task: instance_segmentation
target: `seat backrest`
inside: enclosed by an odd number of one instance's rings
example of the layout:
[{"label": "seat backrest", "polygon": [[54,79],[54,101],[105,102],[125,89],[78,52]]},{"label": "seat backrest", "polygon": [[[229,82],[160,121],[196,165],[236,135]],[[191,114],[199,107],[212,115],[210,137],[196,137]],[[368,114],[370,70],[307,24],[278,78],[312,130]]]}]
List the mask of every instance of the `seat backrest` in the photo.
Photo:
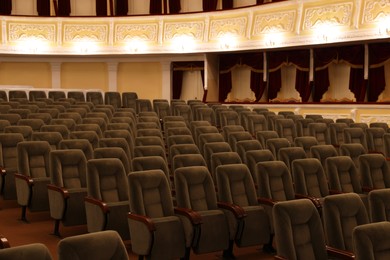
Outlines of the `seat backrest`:
[{"label": "seat backrest", "polygon": [[386,159],[383,155],[379,154],[364,154],[359,156],[359,160],[361,177],[362,185],[368,187],[376,189],[390,188],[390,170]]},{"label": "seat backrest", "polygon": [[164,172],[167,179],[169,180],[169,171],[167,163],[162,157],[158,156],[150,156],[146,157],[139,157],[133,158],[131,163],[132,165],[132,170],[135,171],[141,171],[154,170],[158,169],[163,171]]},{"label": "seat backrest", "polygon": [[325,197],[323,204],[323,219],[325,232],[327,239],[328,245],[339,249],[351,251],[353,250],[352,239],[352,231],[356,226],[369,223],[367,212],[363,202],[358,194],[354,193],[344,193],[342,194],[333,195]]},{"label": "seat backrest", "polygon": [[81,150],[77,149],[69,149],[67,150],[59,150],[51,151],[50,156],[50,169],[51,183],[59,187],[63,187],[67,189],[72,189],[87,188],[87,182],[86,178],[87,172],[87,160],[84,154]]},{"label": "seat backrest", "polygon": [[108,203],[113,202],[128,201],[129,196],[128,192],[129,192],[128,184],[126,180],[126,173],[124,167],[122,163],[119,159],[115,158],[103,158],[99,159],[94,159],[88,160],[87,165],[87,178],[88,196],[101,200]]},{"label": "seat backrest", "polygon": [[390,221],[390,189],[375,189],[377,190],[373,190],[368,193],[369,209],[371,221],[372,222]]},{"label": "seat backrest", "polygon": [[261,131],[265,131],[268,129],[267,122],[267,121],[264,115],[256,114],[249,114],[247,117],[248,130],[254,137],[256,134],[256,132]]},{"label": "seat backrest", "polygon": [[246,152],[252,150],[262,150],[263,148],[258,140],[254,139],[250,139],[252,140],[242,140],[237,142],[236,145],[236,151],[240,156],[244,164],[247,164],[246,157]]},{"label": "seat backrest", "polygon": [[275,158],[270,150],[266,149],[262,150],[255,150],[247,151],[246,154],[246,164],[248,167],[256,184],[256,180],[257,182],[256,167],[257,163],[265,161],[273,161],[276,159]]},{"label": "seat backrest", "polygon": [[202,154],[204,154],[204,148],[205,144],[209,143],[218,142],[223,142],[224,140],[222,134],[218,133],[203,133],[205,134],[200,134],[198,137],[198,147]]},{"label": "seat backrest", "polygon": [[380,222],[378,223],[373,223],[357,226],[352,233],[352,237],[354,252],[357,260],[365,260],[386,259],[390,258],[390,222]]},{"label": "seat backrest", "polygon": [[104,93],[104,103],[110,105],[111,105],[115,108],[120,108],[122,105],[121,94],[118,92],[109,91]]},{"label": "seat backrest", "polygon": [[280,159],[278,157],[279,153],[279,149],[283,148],[284,147],[290,147],[291,145],[287,138],[283,138],[279,137],[281,138],[272,138],[267,140],[266,142],[266,146],[273,154],[276,159]]},{"label": "seat backrest", "polygon": [[125,138],[117,137],[119,138],[101,138],[99,141],[99,147],[118,147],[122,148],[130,160],[132,158],[132,154],[131,154],[129,145]]},{"label": "seat backrest", "polygon": [[325,238],[322,226],[322,222],[317,209],[311,201],[307,199],[300,199],[298,200],[293,200],[277,203],[273,208],[274,225],[277,250],[278,255],[286,259],[328,259],[326,249]]},{"label": "seat backrest", "polygon": [[307,156],[308,157],[312,157],[311,152],[310,150],[312,146],[318,145],[318,142],[316,138],[312,136],[299,136],[295,138],[294,142],[295,146],[303,148]]},{"label": "seat backrest", "polygon": [[163,171],[159,170],[147,170],[145,171],[135,171],[128,174],[129,194],[130,211],[136,214],[147,216],[151,218],[157,218],[174,215],[174,211],[172,197],[168,181]]},{"label": "seat backrest", "polygon": [[204,153],[203,155],[206,161],[206,163],[209,169],[211,169],[211,156],[213,153],[224,152],[231,152],[231,148],[229,144],[226,142],[213,142],[209,143],[205,143],[203,147]]},{"label": "seat backrest", "polygon": [[64,91],[49,91],[48,96],[49,98],[54,100],[55,101],[59,100],[59,99],[67,97],[66,96],[66,95]]},{"label": "seat backrest", "polygon": [[176,199],[178,207],[188,208],[195,211],[216,210],[217,208],[217,198],[215,190],[215,187],[210,174],[207,168],[203,166],[192,166],[190,167],[180,168],[175,171],[175,181]]},{"label": "seat backrest", "polygon": [[172,159],[171,170],[174,174],[176,170],[180,168],[192,166],[207,166],[203,156],[200,154],[178,154],[180,155],[175,155]]},{"label": "seat backrest", "polygon": [[317,146],[312,146],[310,149],[311,157],[318,159],[321,163],[324,168],[325,166],[325,162],[327,158],[331,157],[338,156],[338,155],[337,151],[333,145],[315,145]]},{"label": "seat backrest", "polygon": [[266,130],[264,131],[260,131],[256,132],[256,139],[259,140],[263,148],[267,148],[266,143],[268,139],[277,138],[279,138],[279,136],[277,132],[275,131],[270,131]]},{"label": "seat backrest", "polygon": [[169,157],[169,161],[168,161],[171,166],[172,163],[172,159],[175,155],[184,154],[200,154],[200,152],[198,148],[195,144],[173,144],[175,145],[171,145],[168,152]]},{"label": "seat backrest", "polygon": [[126,173],[129,173],[131,170],[130,166],[130,162],[127,155],[123,149],[119,147],[101,147],[103,148],[98,148],[94,149],[94,157],[95,159],[106,158],[118,158],[122,163],[124,167]]},{"label": "seat backrest", "polygon": [[340,145],[344,143],[344,129],[348,127],[349,126],[345,123],[331,123],[330,125],[329,123],[329,127],[331,142],[331,144],[336,146]]},{"label": "seat backrest", "polygon": [[297,159],[302,159],[307,158],[307,157],[306,153],[302,147],[281,147],[278,152],[278,156],[277,156],[280,161],[284,162],[287,167],[288,167],[289,171],[291,171],[291,162]]},{"label": "seat backrest", "polygon": [[46,178],[50,177],[50,168],[49,157],[51,148],[48,142],[44,141],[25,141],[17,143],[18,157],[18,171],[19,173],[32,178]]},{"label": "seat backrest", "polygon": [[66,140],[62,140],[59,144],[59,149],[63,149],[61,150],[68,149],[79,149],[83,151],[87,159],[88,160],[93,158],[93,149],[91,143],[86,139],[64,139]]},{"label": "seat backrest", "polygon": [[89,141],[92,147],[92,149],[98,148],[99,146],[99,139],[100,139],[98,135],[95,131],[72,131],[70,134],[69,138],[72,139],[84,139]]},{"label": "seat backrest", "polygon": [[154,156],[158,156],[162,157],[165,161],[167,161],[165,149],[159,145],[150,145],[146,146],[135,146],[134,149],[134,158],[139,157]]},{"label": "seat backrest", "polygon": [[366,131],[366,135],[367,145],[368,152],[378,152],[384,154],[385,154],[385,148],[383,136],[386,133],[384,129],[379,127],[371,127],[364,130]]},{"label": "seat backrest", "polygon": [[58,244],[58,259],[61,260],[84,259],[108,259],[127,260],[128,256],[126,248],[120,236],[116,231],[112,230],[106,230],[91,233],[78,235],[67,237],[61,240]]},{"label": "seat backrest", "polygon": [[256,166],[256,170],[258,190],[258,195],[261,197],[272,199],[276,201],[280,201],[291,200],[295,198],[295,194],[292,180],[291,175],[287,167],[283,162],[279,161],[270,161],[266,162],[259,162]]},{"label": "seat backrest", "polygon": [[328,128],[326,123],[311,123],[307,125],[309,126],[308,127],[310,135],[316,137],[317,140],[319,144],[331,144],[330,136]]},{"label": "seat backrest", "polygon": [[223,202],[233,203],[239,206],[244,207],[258,205],[255,187],[253,179],[247,166],[243,164],[230,164],[226,165],[221,165],[217,167],[216,172],[216,184],[217,182],[219,200]]},{"label": "seat backrest", "polygon": [[81,91],[70,91],[67,93],[67,97],[70,98],[72,98],[76,100],[77,101],[85,102],[85,97],[83,92]]},{"label": "seat backrest", "polygon": [[283,137],[288,139],[291,144],[295,143],[294,142],[294,140],[297,135],[296,127],[294,121],[291,119],[284,118],[282,119],[277,119],[275,122],[275,129],[278,133],[279,137]]},{"label": "seat backrest", "polygon": [[362,189],[360,181],[360,176],[358,172],[352,159],[348,156],[338,156],[336,157],[329,157],[326,161],[326,166],[325,168],[329,184],[330,189],[335,190],[342,192],[351,192],[362,193]]},{"label": "seat backrest", "polygon": [[319,198],[329,195],[329,190],[327,180],[322,166],[319,160],[314,158],[307,158],[305,159],[297,159],[292,162],[292,171],[295,187],[296,193],[300,194],[307,195]]},{"label": "seat backrest", "polygon": [[17,144],[20,142],[24,141],[22,134],[18,133],[0,133],[0,166],[8,171],[16,172],[17,170],[18,157],[17,154]]},{"label": "seat backrest", "polygon": [[53,259],[53,258],[47,246],[41,243],[34,243],[30,244],[12,247],[3,249],[0,250],[0,259],[12,259],[25,260],[34,259],[49,260]]},{"label": "seat backrest", "polygon": [[60,133],[63,139],[68,139],[69,137],[69,132],[68,128],[64,125],[43,125],[41,128],[41,132],[56,132]]},{"label": "seat backrest", "polygon": [[297,136],[311,136],[310,133],[308,126],[310,123],[314,123],[314,120],[310,118],[300,118],[302,119],[298,119],[295,121],[297,132]]},{"label": "seat backrest", "polygon": [[228,135],[228,139],[227,140],[233,151],[237,151],[237,147],[236,146],[237,142],[245,140],[253,140],[253,139],[252,135],[248,132],[246,131],[242,131],[244,132],[233,132]]},{"label": "seat backrest", "polygon": [[26,140],[31,140],[31,135],[32,137],[33,130],[31,126],[16,125],[12,125],[4,128],[4,133],[21,133],[23,136],[25,141]]},{"label": "seat backrest", "polygon": [[344,131],[344,139],[345,143],[357,143],[361,144],[367,151],[367,142],[365,132],[366,131],[361,128],[357,127],[353,128],[345,128]]},{"label": "seat backrest", "polygon": [[86,101],[91,102],[95,105],[99,104],[103,104],[103,94],[100,92],[90,91],[92,92],[87,92],[86,95]]}]

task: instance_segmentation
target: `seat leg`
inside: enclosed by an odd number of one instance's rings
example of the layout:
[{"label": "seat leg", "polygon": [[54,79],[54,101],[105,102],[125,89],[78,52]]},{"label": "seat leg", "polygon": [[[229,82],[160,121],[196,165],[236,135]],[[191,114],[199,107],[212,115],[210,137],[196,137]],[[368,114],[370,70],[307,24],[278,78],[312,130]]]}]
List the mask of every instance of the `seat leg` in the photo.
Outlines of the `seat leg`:
[{"label": "seat leg", "polygon": [[223,253],[223,259],[236,259],[236,257],[234,255],[233,250],[234,244],[234,240],[230,240],[229,242],[229,246],[228,249],[224,250]]},{"label": "seat leg", "polygon": [[144,256],[139,255],[138,258],[139,260],[143,260],[144,258]]},{"label": "seat leg", "polygon": [[20,220],[25,222],[28,223],[28,221],[26,217],[26,212],[27,206],[22,206],[21,213],[21,218]]},{"label": "seat leg", "polygon": [[263,245],[263,252],[266,253],[271,254],[275,254],[276,252],[275,248],[273,246],[273,240],[274,234],[271,234],[270,237],[270,239],[268,243]]},{"label": "seat leg", "polygon": [[189,247],[185,249],[185,253],[184,257],[180,258],[182,260],[189,260],[190,258],[190,256],[191,248]]},{"label": "seat leg", "polygon": [[60,220],[56,219],[54,223],[54,228],[53,235],[54,235],[61,238],[61,236],[59,230]]}]

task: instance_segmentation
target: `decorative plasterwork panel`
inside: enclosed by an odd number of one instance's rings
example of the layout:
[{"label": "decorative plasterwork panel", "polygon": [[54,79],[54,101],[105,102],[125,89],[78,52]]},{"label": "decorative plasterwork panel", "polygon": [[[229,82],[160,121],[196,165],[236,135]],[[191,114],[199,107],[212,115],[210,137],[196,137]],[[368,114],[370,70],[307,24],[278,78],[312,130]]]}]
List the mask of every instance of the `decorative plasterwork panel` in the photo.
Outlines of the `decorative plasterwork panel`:
[{"label": "decorative plasterwork panel", "polygon": [[164,24],[164,41],[170,41],[176,36],[185,35],[193,37],[196,40],[201,41],[203,40],[204,30],[205,25],[203,21],[186,22],[180,21],[182,22],[168,22]]},{"label": "decorative plasterwork panel", "polygon": [[8,22],[8,42],[15,42],[19,41],[33,38],[50,42],[55,42],[56,38],[56,25],[52,24],[26,23],[12,22]]},{"label": "decorative plasterwork panel", "polygon": [[295,29],[294,28],[296,17],[296,13],[295,9],[290,11],[278,12],[279,13],[263,14],[255,15],[254,20],[254,26],[252,36],[260,36],[261,34],[268,33],[291,32]]},{"label": "decorative plasterwork panel", "polygon": [[372,114],[361,114],[360,117],[360,122],[370,124],[368,123],[375,122],[381,122],[390,123],[390,115],[376,114],[378,115]]},{"label": "decorative plasterwork panel", "polygon": [[157,42],[158,34],[158,24],[156,23],[146,23],[144,24],[116,24],[115,27],[115,42],[126,42],[127,40],[136,39],[141,39],[146,41]]},{"label": "decorative plasterwork panel", "polygon": [[245,35],[247,24],[247,17],[239,17],[235,18],[230,18],[224,19],[212,20],[210,24],[210,36],[209,38],[214,40],[218,39],[218,37],[224,34],[229,33],[233,34],[237,36],[244,37]]},{"label": "decorative plasterwork panel", "polygon": [[314,7],[306,8],[304,14],[303,30],[311,30],[317,28],[322,25],[326,24],[327,25],[350,26],[351,24],[353,12],[353,2],[346,2],[348,3],[343,3],[328,5]]},{"label": "decorative plasterwork panel", "polygon": [[103,43],[107,42],[108,36],[108,32],[109,26],[105,24],[64,24],[64,37],[63,35],[64,42],[75,42],[85,40]]},{"label": "decorative plasterwork panel", "polygon": [[390,0],[366,0],[364,3],[362,22],[364,24],[368,24],[375,23],[387,16],[390,16]]}]

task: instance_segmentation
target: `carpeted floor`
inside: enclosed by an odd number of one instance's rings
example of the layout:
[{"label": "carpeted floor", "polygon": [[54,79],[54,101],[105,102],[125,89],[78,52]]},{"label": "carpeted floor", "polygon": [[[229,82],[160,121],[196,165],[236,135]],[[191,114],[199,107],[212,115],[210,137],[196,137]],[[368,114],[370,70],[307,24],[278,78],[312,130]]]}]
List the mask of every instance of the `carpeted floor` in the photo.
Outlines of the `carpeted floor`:
[{"label": "carpeted floor", "polygon": [[[57,244],[61,239],[53,235],[52,235],[54,224],[53,220],[50,217],[49,212],[31,213],[27,211],[27,218],[30,223],[26,223],[20,220],[21,209],[15,201],[5,201],[0,198],[0,235],[1,235],[7,238],[11,246],[15,246],[37,242],[45,244],[52,253],[53,259],[57,259]],[[273,259],[273,255],[265,254],[258,247],[239,248],[235,248],[234,251],[238,260],[241,259],[249,260],[260,259],[268,260]],[[82,234],[87,232],[87,228],[84,226],[66,227],[60,226],[60,230],[62,237],[72,236]],[[191,259],[203,259],[207,260],[216,259],[222,259],[220,251],[219,252],[202,255],[191,254]],[[125,243],[129,253],[129,259],[139,259],[136,255],[131,252],[131,246],[130,241],[125,241]]]}]

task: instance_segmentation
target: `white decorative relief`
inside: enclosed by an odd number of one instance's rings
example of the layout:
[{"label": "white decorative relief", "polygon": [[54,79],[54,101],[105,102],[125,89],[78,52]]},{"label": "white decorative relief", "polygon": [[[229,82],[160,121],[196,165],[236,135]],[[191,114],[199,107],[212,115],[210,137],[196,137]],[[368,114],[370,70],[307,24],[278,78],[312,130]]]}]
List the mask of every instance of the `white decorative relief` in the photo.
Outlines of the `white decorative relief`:
[{"label": "white decorative relief", "polygon": [[373,114],[361,114],[360,116],[360,120],[361,122],[369,124],[373,122],[383,122],[389,124],[390,124],[390,115],[385,115],[381,114],[377,115]]},{"label": "white decorative relief", "polygon": [[364,23],[375,23],[379,20],[387,16],[390,16],[390,1],[388,0],[366,0],[364,5],[362,21]]},{"label": "white decorative relief", "polygon": [[8,25],[8,41],[14,42],[31,38],[34,38],[51,42],[56,42],[56,26],[53,24],[37,24],[17,23],[13,23],[9,22]]},{"label": "white decorative relief", "polygon": [[81,24],[65,24],[63,25],[64,29],[64,42],[71,42],[75,41],[86,40],[98,42],[107,42],[108,38],[108,30],[109,32],[108,24],[95,24],[91,25]]},{"label": "white decorative relief", "polygon": [[148,24],[116,24],[115,27],[115,42],[124,42],[128,40],[133,39],[135,38],[144,40],[149,41],[157,42],[158,32],[158,24],[156,23],[152,23]]},{"label": "white decorative relief", "polygon": [[291,32],[294,31],[295,22],[296,18],[296,13],[295,9],[290,11],[270,14],[263,14],[255,15],[254,22],[253,36],[258,36],[265,33]]},{"label": "white decorative relief", "polygon": [[351,25],[352,18],[353,12],[353,2],[346,3],[336,4],[317,7],[309,8],[308,7],[305,11],[303,27],[304,30],[310,30],[315,28],[324,24],[329,25],[334,25],[347,26]]},{"label": "white decorative relief", "polygon": [[202,41],[203,40],[204,30],[205,25],[203,21],[199,21],[195,22],[168,22],[164,24],[164,41],[168,41],[172,40],[175,36],[181,35],[185,35],[193,37],[196,40]]},{"label": "white decorative relief", "polygon": [[246,29],[247,25],[247,17],[239,17],[237,18],[236,18],[212,20],[210,24],[210,39],[218,39],[218,37],[226,33],[231,33],[237,36],[245,36]]}]

